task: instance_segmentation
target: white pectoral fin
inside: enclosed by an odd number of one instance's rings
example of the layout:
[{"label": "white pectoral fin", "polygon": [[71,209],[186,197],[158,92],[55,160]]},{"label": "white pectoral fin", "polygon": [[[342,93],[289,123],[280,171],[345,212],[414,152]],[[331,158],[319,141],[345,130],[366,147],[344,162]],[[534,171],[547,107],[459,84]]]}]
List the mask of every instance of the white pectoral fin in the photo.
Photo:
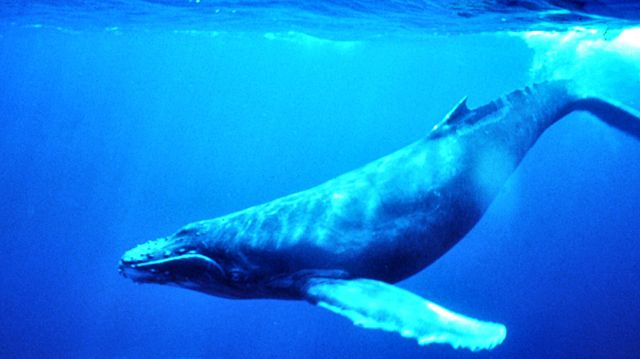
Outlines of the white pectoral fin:
[{"label": "white pectoral fin", "polygon": [[446,343],[456,348],[466,348],[472,350],[490,349],[502,343],[506,336],[506,328],[502,324],[481,321],[452,312],[413,293],[383,282],[365,279],[344,280],[319,278],[311,280],[306,288],[307,300],[319,306],[351,319],[355,325],[370,329],[378,329],[398,333],[404,337],[416,339],[420,345],[435,343]]}]

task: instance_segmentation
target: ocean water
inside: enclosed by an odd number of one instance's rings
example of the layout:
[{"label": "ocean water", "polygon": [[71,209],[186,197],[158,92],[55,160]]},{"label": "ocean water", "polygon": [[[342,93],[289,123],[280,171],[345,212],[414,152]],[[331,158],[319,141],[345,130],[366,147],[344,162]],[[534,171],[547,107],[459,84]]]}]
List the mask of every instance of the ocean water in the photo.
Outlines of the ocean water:
[{"label": "ocean water", "polygon": [[116,273],[121,253],[139,243],[171,233],[188,222],[211,218],[308,188],[396,150],[424,136],[465,95],[473,108],[534,81],[572,77],[581,88],[640,109],[640,32],[634,28],[640,12],[631,2],[609,2],[609,6],[565,1],[427,2],[226,2],[204,1],[16,1],[3,4],[0,18],[0,358],[638,358],[640,346],[640,143],[585,114],[572,114],[548,130],[528,154],[477,226],[447,254],[400,286],[463,314],[506,324],[509,333],[503,344],[490,351],[455,350],[447,345],[420,346],[395,334],[356,328],[346,319],[306,303],[271,300],[229,300],[167,286],[137,285]]}]

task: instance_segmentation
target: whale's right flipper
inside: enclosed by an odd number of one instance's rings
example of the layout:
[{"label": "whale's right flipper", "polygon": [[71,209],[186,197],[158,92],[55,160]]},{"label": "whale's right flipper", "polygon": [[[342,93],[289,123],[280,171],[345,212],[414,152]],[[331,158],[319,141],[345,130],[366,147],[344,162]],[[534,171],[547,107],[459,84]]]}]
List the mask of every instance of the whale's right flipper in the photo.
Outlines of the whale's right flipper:
[{"label": "whale's right flipper", "polygon": [[504,341],[507,329],[501,324],[481,321],[452,312],[415,294],[384,282],[366,279],[343,280],[339,279],[317,278],[309,281],[306,287],[306,299],[312,303],[351,319],[355,325],[371,329],[378,329],[398,333],[404,337],[416,339],[420,345],[435,343],[447,343],[456,348],[462,347],[472,350],[491,349]]}]

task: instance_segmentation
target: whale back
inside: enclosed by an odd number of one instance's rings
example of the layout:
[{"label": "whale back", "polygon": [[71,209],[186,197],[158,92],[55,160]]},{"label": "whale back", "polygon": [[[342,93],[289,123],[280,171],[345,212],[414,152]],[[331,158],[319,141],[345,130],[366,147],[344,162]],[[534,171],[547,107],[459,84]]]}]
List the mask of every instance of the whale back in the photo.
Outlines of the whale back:
[{"label": "whale back", "polygon": [[573,100],[563,83],[548,83],[517,91],[473,110],[468,110],[465,99],[430,133],[418,141],[384,157],[313,188],[216,219],[192,224],[203,228],[210,247],[235,255],[235,260],[262,272],[266,278],[276,273],[283,275],[305,270],[341,270],[348,276],[368,277],[393,282],[414,274],[442,255],[458,241],[475,225],[503,184],[543,131],[566,113],[568,106]]}]

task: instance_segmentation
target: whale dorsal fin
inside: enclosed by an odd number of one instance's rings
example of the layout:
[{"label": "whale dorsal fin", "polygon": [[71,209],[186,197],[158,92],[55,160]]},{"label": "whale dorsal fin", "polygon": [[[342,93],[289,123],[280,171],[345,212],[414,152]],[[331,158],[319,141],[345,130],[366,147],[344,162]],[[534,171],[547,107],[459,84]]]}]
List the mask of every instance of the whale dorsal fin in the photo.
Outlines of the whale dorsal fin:
[{"label": "whale dorsal fin", "polygon": [[378,329],[398,333],[404,337],[416,339],[420,345],[435,343],[446,343],[456,348],[463,347],[471,350],[490,349],[501,343],[506,337],[506,328],[500,324],[481,321],[455,313],[406,290],[380,281],[365,279],[348,280],[325,278],[312,278],[307,283],[304,294],[307,300],[314,304],[351,319],[356,326],[372,329]]},{"label": "whale dorsal fin", "polygon": [[444,121],[449,124],[457,122],[467,114],[471,111],[469,109],[467,106],[467,101],[468,97],[464,96],[454,107],[445,117]]},{"label": "whale dorsal fin", "polygon": [[467,96],[464,96],[453,108],[444,118],[444,119],[433,127],[431,135],[437,135],[445,133],[452,128],[455,128],[457,124],[458,124],[464,120],[467,114],[471,112],[467,106]]}]

